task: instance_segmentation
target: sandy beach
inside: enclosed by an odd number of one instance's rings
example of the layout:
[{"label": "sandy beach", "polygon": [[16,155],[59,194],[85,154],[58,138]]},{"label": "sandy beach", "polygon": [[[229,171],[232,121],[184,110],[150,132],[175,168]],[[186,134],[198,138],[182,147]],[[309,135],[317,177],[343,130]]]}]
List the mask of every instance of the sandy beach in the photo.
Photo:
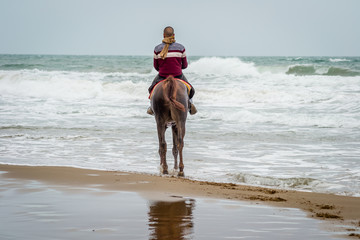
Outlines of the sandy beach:
[{"label": "sandy beach", "polygon": [[[134,209],[143,208],[145,204],[141,201],[155,203],[148,206],[150,210],[144,210],[149,214],[144,218],[149,220],[148,227],[143,228],[147,231],[155,226],[149,239],[167,239],[160,236],[169,236],[168,228],[161,229],[162,224],[152,223],[151,219],[159,220],[157,209],[170,214],[165,222],[177,222],[176,217],[182,216],[180,225],[173,224],[172,236],[182,236],[181,239],[188,239],[186,233],[194,223],[190,215],[195,201],[198,209],[204,208],[215,209],[219,207],[219,203],[208,206],[208,200],[228,202],[224,205],[244,204],[242,208],[248,207],[252,217],[258,216],[256,221],[260,222],[264,216],[260,214],[263,210],[259,209],[263,207],[270,211],[280,211],[267,215],[280,216],[286,223],[286,216],[281,216],[281,210],[287,212],[291,209],[299,209],[306,213],[301,219],[315,220],[321,223],[320,235],[311,232],[305,223],[296,223],[307,228],[308,235],[320,239],[324,231],[336,237],[348,237],[359,238],[360,212],[360,198],[316,193],[280,190],[232,184],[197,181],[181,178],[122,172],[90,170],[67,167],[41,167],[6,165],[0,165],[2,183],[0,195],[0,199],[3,199],[1,207],[8,209],[13,199],[19,199],[25,197],[30,200],[32,195],[24,196],[20,194],[43,192],[43,201],[51,203],[51,191],[59,191],[78,196],[76,201],[66,197],[70,205],[89,199],[88,192],[95,193],[99,205],[107,205],[114,201],[114,211],[121,205],[138,201],[138,206]],[[131,211],[126,215],[126,219],[142,219],[145,217],[134,216]],[[140,236],[131,235],[128,239],[144,239],[147,233],[145,232]],[[208,219],[217,219],[227,211],[222,209],[219,216],[213,216],[209,215]],[[110,215],[103,212],[98,214],[107,219]],[[70,238],[77,239],[83,238],[75,234]],[[202,222],[199,220],[195,221],[196,226],[200,226]],[[224,215],[224,219],[228,219],[230,226],[232,221]],[[108,233],[109,229],[105,228],[100,230]],[[197,231],[196,239],[202,239]],[[186,212],[187,214],[181,216],[181,212]],[[137,198],[130,194],[136,193]],[[292,216],[301,213],[291,213]],[[109,201],[109,194],[113,196]],[[59,207],[63,210],[68,207]],[[87,209],[92,212],[96,209]],[[229,232],[225,228],[223,232]],[[142,196],[140,201],[138,195]],[[7,220],[2,218],[2,222]],[[194,234],[191,230],[189,234]],[[6,239],[6,235],[1,236]]]}]

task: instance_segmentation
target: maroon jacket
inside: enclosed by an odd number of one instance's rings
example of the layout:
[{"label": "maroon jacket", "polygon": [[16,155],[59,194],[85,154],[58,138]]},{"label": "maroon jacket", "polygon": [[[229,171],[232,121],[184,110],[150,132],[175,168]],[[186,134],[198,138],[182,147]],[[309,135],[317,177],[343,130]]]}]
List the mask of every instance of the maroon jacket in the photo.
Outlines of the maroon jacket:
[{"label": "maroon jacket", "polygon": [[165,59],[161,59],[160,54],[166,43],[162,43],[156,46],[154,50],[154,68],[158,71],[160,76],[165,77],[170,76],[168,75],[178,76],[182,74],[182,69],[186,69],[188,65],[184,46],[176,42],[169,45],[169,49],[167,55]]}]

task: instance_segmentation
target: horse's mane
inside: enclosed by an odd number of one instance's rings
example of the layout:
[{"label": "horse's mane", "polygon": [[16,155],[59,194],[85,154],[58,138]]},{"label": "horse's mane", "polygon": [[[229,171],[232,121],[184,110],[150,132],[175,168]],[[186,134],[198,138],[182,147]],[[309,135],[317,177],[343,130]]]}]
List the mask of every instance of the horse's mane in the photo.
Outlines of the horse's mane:
[{"label": "horse's mane", "polygon": [[177,86],[175,78],[173,76],[169,76],[164,82],[166,84],[165,88],[166,86],[167,91],[164,96],[166,100],[168,100],[175,108],[184,112],[185,112],[185,106],[181,103],[176,100]]}]

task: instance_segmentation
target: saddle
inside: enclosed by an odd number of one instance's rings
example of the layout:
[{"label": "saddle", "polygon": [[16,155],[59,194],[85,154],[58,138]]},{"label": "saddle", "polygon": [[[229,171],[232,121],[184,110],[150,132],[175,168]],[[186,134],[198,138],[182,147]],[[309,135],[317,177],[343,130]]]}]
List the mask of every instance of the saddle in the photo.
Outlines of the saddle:
[{"label": "saddle", "polygon": [[[189,96],[190,93],[191,87],[191,85],[185,81],[181,79],[175,78],[175,80],[179,81],[184,84],[187,88],[187,92]],[[151,91],[151,93],[150,93],[148,98],[151,99],[154,91],[155,89],[159,84],[160,83],[166,80],[165,78],[164,80],[162,80],[155,85]]]}]

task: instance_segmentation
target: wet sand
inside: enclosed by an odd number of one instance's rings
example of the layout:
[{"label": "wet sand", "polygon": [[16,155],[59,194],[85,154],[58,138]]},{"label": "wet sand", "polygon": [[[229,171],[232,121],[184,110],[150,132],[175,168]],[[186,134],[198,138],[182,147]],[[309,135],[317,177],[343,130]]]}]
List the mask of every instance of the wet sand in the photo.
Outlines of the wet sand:
[{"label": "wet sand", "polygon": [[68,239],[96,239],[100,238],[113,239],[222,239],[228,237],[234,238],[293,239],[324,239],[344,237],[359,238],[360,229],[360,198],[314,193],[279,190],[231,184],[223,184],[190,180],[185,178],[180,178],[121,172],[88,170],[66,167],[37,167],[0,165],[0,213],[0,239],[47,239],[51,238]]}]

